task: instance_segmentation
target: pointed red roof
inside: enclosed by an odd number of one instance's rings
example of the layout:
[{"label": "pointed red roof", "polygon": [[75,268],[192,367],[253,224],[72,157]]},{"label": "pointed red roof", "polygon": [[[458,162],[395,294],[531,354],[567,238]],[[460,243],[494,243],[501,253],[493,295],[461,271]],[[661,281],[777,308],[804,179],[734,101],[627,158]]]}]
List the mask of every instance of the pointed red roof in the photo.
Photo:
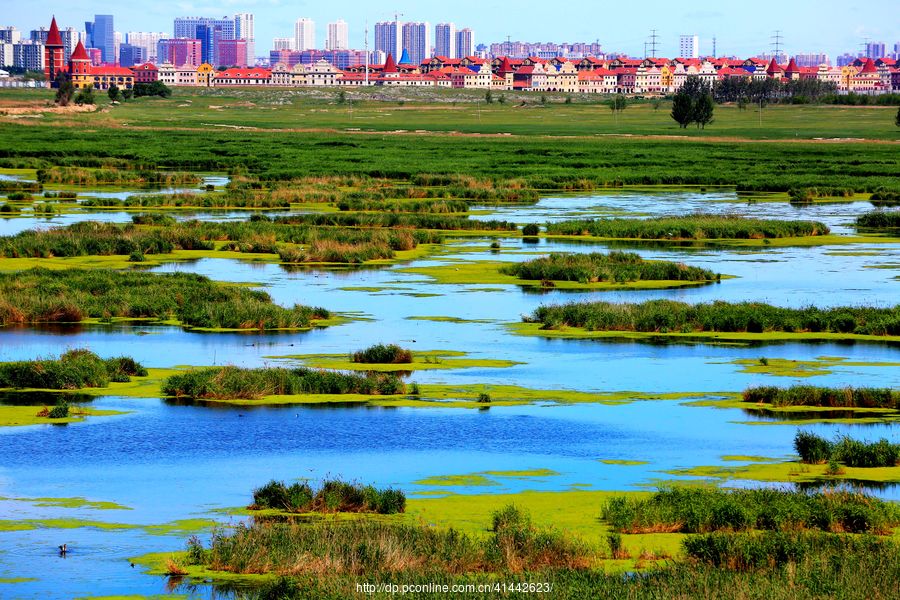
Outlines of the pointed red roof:
[{"label": "pointed red roof", "polygon": [[81,40],[79,40],[74,51],[71,56],[71,60],[83,60],[90,61],[90,57],[89,57]]},{"label": "pointed red roof", "polygon": [[785,70],[785,74],[795,73],[799,73],[800,71],[796,63],[794,58],[791,58]]},{"label": "pointed red roof", "polygon": [[873,60],[871,58],[867,58],[860,72],[861,73],[877,73],[878,71]]},{"label": "pointed red roof", "polygon": [[56,21],[54,16],[52,19],[45,46],[63,46],[63,44]]},{"label": "pointed red roof", "polygon": [[498,73],[503,74],[512,73],[514,71],[511,65],[508,57],[504,56],[501,63],[499,70],[498,68]]},{"label": "pointed red roof", "polygon": [[769,65],[766,71],[769,75],[780,72],[784,72],[781,68],[777,63],[774,57],[771,60]]},{"label": "pointed red roof", "polygon": [[383,73],[397,73],[397,67],[392,55],[389,53],[383,68]]}]

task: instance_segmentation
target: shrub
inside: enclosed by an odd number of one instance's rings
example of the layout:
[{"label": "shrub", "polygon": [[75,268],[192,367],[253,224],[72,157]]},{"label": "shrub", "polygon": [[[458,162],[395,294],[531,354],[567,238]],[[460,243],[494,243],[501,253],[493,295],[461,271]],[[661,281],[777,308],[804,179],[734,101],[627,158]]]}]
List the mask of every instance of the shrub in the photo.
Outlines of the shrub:
[{"label": "shrub", "polygon": [[408,364],[413,362],[412,352],[395,344],[377,344],[363,350],[357,351],[351,354],[351,360],[355,363],[378,364]]},{"label": "shrub", "polygon": [[60,399],[52,409],[51,408],[47,416],[52,419],[61,419],[69,417],[69,406],[66,400]]},{"label": "shrub", "polygon": [[27,361],[0,363],[0,388],[29,388],[62,390],[95,387],[107,387],[110,381],[129,381],[129,375],[147,375],[146,368],[127,356],[104,360],[88,350],[77,349],[67,351],[57,359],[42,359]]},{"label": "shrub", "polygon": [[381,514],[392,514],[404,512],[406,503],[405,494],[400,490],[392,488],[377,489],[372,486],[366,486],[344,482],[340,480],[325,480],[318,489],[314,489],[306,482],[293,484],[288,486],[283,482],[273,480],[253,491],[253,502],[249,508],[254,510],[267,509],[274,509],[292,512],[332,511],[345,512],[373,512]]},{"label": "shrub", "polygon": [[720,277],[712,271],[678,263],[663,261],[644,261],[638,254],[614,251],[607,254],[601,253],[576,254],[562,253],[552,253],[548,256],[513,264],[501,266],[500,271],[524,280],[559,281],[576,281],[582,283],[636,281],[640,280],[699,281],[714,281]]},{"label": "shrub", "polygon": [[530,223],[522,226],[522,235],[532,237],[539,235],[540,229],[538,225],[534,223]]}]

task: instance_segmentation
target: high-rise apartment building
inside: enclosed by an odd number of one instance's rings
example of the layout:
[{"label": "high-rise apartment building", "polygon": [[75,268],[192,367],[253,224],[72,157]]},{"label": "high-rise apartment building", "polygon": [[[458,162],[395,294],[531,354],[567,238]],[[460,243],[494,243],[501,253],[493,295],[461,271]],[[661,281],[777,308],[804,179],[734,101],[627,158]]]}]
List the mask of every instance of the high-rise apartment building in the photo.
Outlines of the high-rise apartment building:
[{"label": "high-rise apartment building", "polygon": [[401,31],[402,23],[398,21],[376,22],[374,31],[375,37],[375,52],[382,52],[385,56],[391,54],[396,61],[402,55],[402,33]]},{"label": "high-rise apartment building", "polygon": [[349,35],[348,24],[340,18],[336,21],[328,24],[327,29],[327,34],[325,46],[325,50],[343,50],[349,48]]},{"label": "high-rise apartment building", "polygon": [[247,41],[239,38],[234,40],[219,40],[216,46],[216,54],[213,59],[212,64],[216,67],[235,67],[246,68],[248,64],[247,47]]},{"label": "high-rise apartment building", "polygon": [[798,54],[793,57],[798,67],[817,67],[823,64],[830,64],[829,56],[825,53],[806,53],[804,54]]},{"label": "high-rise apartment building", "polygon": [[272,50],[278,51],[285,50],[294,50],[294,39],[291,37],[282,37],[280,38],[273,38]]},{"label": "high-rise apartment building", "polygon": [[295,24],[295,50],[300,51],[314,49],[316,48],[315,27],[314,21],[308,18],[298,18]]},{"label": "high-rise apartment building", "polygon": [[696,35],[680,35],[679,52],[679,58],[699,58],[700,53],[699,44],[699,37]]},{"label": "high-rise apartment building", "polygon": [[29,40],[23,40],[18,43],[13,45],[13,67],[20,68],[31,71],[44,71],[45,63],[45,48],[43,44]]},{"label": "high-rise apartment building", "polygon": [[179,17],[174,20],[173,28],[174,38],[196,39],[201,41],[201,61],[206,62],[212,62],[215,56],[217,40],[228,40],[236,38],[237,19],[225,16],[221,18],[197,17]]},{"label": "high-rise apartment building", "polygon": [[247,64],[252,67],[256,64],[256,35],[253,30],[253,13],[237,13],[234,17],[234,39],[239,40],[245,40],[247,43]]},{"label": "high-rise apartment building", "polygon": [[199,66],[202,62],[202,41],[198,39],[176,38],[159,40],[157,50],[157,58],[160,63],[169,63],[177,67],[184,66]]},{"label": "high-rise apartment building", "polygon": [[256,62],[255,46],[254,15],[251,13],[236,13],[234,17],[235,28],[234,39],[243,39],[246,43],[246,61],[249,66],[254,66]]},{"label": "high-rise apartment building", "polygon": [[881,58],[885,56],[886,44],[883,42],[870,42],[865,44],[865,56],[874,59]]},{"label": "high-rise apartment building", "polygon": [[[70,57],[82,35],[72,27],[67,28],[58,30],[64,49],[64,57]],[[30,35],[31,41],[43,44],[46,44],[49,32],[48,28],[42,27],[35,30],[31,30]]]},{"label": "high-rise apartment building", "polygon": [[426,59],[431,57],[432,50],[430,32],[430,27],[428,22],[408,22],[403,24],[402,29],[402,48],[408,52],[410,61],[413,64],[418,65]]},{"label": "high-rise apartment building", "polygon": [[133,46],[144,48],[146,55],[146,61],[157,63],[157,45],[160,40],[169,38],[169,34],[162,32],[126,32],[126,43]]},{"label": "high-rise apartment building", "polygon": [[13,44],[0,39],[0,68],[5,67],[12,67],[14,59]]},{"label": "high-rise apartment building", "polygon": [[88,31],[90,46],[100,49],[102,59],[104,63],[115,64],[117,57],[115,51],[115,40],[114,19],[112,15],[96,15],[93,21],[88,28],[89,23],[86,23],[86,31]]},{"label": "high-rise apartment building", "polygon": [[475,47],[474,34],[472,30],[468,28],[463,28],[456,32],[456,38],[457,56],[460,58],[474,55],[475,51]]},{"label": "high-rise apartment building", "polygon": [[144,47],[133,45],[128,43],[124,43],[119,46],[119,55],[118,64],[122,67],[131,67],[136,65],[140,65],[148,61],[147,51]]},{"label": "high-rise apartment building", "polygon": [[456,29],[454,23],[438,23],[435,27],[434,55],[450,58],[458,58],[456,44]]},{"label": "high-rise apartment building", "polygon": [[19,43],[21,40],[21,32],[11,25],[6,27],[0,28],[0,42],[3,42],[13,44]]}]

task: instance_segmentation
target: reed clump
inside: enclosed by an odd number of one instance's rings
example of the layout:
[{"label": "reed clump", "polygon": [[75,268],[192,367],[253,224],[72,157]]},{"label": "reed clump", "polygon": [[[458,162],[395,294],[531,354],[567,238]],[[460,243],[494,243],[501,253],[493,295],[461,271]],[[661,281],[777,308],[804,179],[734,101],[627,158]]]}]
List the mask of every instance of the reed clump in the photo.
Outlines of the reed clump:
[{"label": "reed clump", "polygon": [[881,467],[893,467],[900,464],[900,444],[894,444],[883,438],[875,442],[857,440],[845,435],[837,437],[831,441],[807,431],[798,431],[794,440],[794,448],[803,463],[820,464],[833,461],[843,464],[849,467],[870,468]]},{"label": "reed clump", "polygon": [[875,229],[892,228],[900,228],[900,211],[890,211],[876,210],[861,215],[855,220],[858,227]]},{"label": "reed clump", "polygon": [[764,403],[777,407],[796,406],[808,406],[842,408],[873,408],[900,409],[900,392],[889,388],[848,387],[844,388],[835,388],[801,385],[787,387],[767,386],[750,387],[742,393],[745,402]]},{"label": "reed clump", "polygon": [[215,532],[209,549],[193,553],[207,568],[235,573],[260,573],[297,576],[336,577],[347,575],[414,574],[520,573],[533,571],[584,570],[589,566],[590,553],[587,547],[554,531],[535,527],[526,513],[518,512],[514,519],[507,520],[485,537],[473,537],[453,529],[438,529],[419,524],[414,525],[373,519],[330,520],[307,523],[269,523],[258,521],[250,525],[240,524],[230,534]]},{"label": "reed clump", "polygon": [[64,353],[56,359],[45,359],[0,363],[0,388],[29,388],[63,390],[107,387],[110,382],[128,382],[132,376],[147,376],[147,371],[141,364],[127,356],[103,359],[86,349],[74,349]]},{"label": "reed clump", "polygon": [[254,510],[274,509],[290,512],[345,512],[390,514],[403,513],[406,507],[406,497],[402,491],[394,488],[375,488],[374,486],[351,483],[336,479],[328,479],[315,489],[308,482],[299,482],[289,485],[281,481],[273,480],[253,491],[253,502],[247,509]]},{"label": "reed clump", "polygon": [[323,394],[338,395],[354,394],[363,395],[398,395],[405,392],[405,383],[395,375],[388,373],[371,373],[361,374],[303,368],[263,368],[249,369],[227,366],[197,369],[170,376],[163,384],[161,390],[166,396],[198,399],[219,400],[238,399],[255,400],[274,395],[319,395]]},{"label": "reed clump", "polygon": [[96,255],[129,255],[134,252],[145,254],[165,254],[177,249],[185,250],[212,249],[212,243],[203,240],[186,228],[178,228],[146,230],[130,225],[123,226],[115,224],[85,221],[62,228],[24,231],[13,236],[0,237],[0,256],[10,258],[42,258]]},{"label": "reed clump", "polygon": [[408,364],[413,362],[413,356],[411,351],[394,344],[376,344],[365,349],[354,352],[350,355],[351,361],[355,363],[378,364]]},{"label": "reed clump", "polygon": [[91,168],[67,166],[49,166],[37,170],[37,181],[42,184],[106,185],[122,184],[158,185],[165,186],[200,183],[200,179],[196,174],[181,172],[168,172],[152,170],[136,170],[105,168]]},{"label": "reed clump", "polygon": [[841,491],[810,493],[766,488],[742,490],[731,490],[671,487],[661,489],[648,498],[614,497],[603,508],[603,517],[615,531],[623,533],[658,533],[662,532],[703,533],[722,531],[772,530],[778,531],[817,530],[835,532],[872,533],[887,534],[900,523],[900,512],[895,505],[858,492]]},{"label": "reed clump", "polygon": [[668,300],[652,300],[640,303],[585,302],[551,306],[541,306],[523,320],[527,322],[541,323],[544,329],[557,329],[567,327],[578,327],[593,331],[615,331],[657,333],[733,332],[750,333],[778,332],[797,333],[817,332],[885,336],[900,335],[900,305],[889,308],[859,307],[841,307],[825,308],[809,307],[797,309],[780,307],[758,302],[745,302],[735,303],[720,301],[709,303],[691,304]]},{"label": "reed clump", "polygon": [[582,283],[607,282],[621,282],[646,280],[697,281],[714,281],[721,277],[710,270],[667,261],[645,261],[638,254],[614,251],[607,254],[601,253],[578,254],[564,253],[551,253],[549,256],[503,266],[501,272],[526,280],[574,281]]},{"label": "reed clump", "polygon": [[574,235],[624,239],[694,240],[715,239],[765,239],[827,235],[831,231],[823,223],[812,221],[765,220],[726,215],[693,214],[681,217],[663,217],[644,219],[629,219],[623,218],[572,220],[546,224],[548,235]]},{"label": "reed clump", "polygon": [[316,320],[329,318],[329,312],[322,308],[299,305],[284,307],[273,303],[269,295],[262,291],[212,281],[207,277],[186,273],[163,274],[82,269],[56,270],[37,268],[30,270],[0,275],[0,325],[24,325],[36,323],[74,323],[89,319],[110,320],[114,318],[172,321],[188,327],[215,329],[301,329],[311,327]]}]

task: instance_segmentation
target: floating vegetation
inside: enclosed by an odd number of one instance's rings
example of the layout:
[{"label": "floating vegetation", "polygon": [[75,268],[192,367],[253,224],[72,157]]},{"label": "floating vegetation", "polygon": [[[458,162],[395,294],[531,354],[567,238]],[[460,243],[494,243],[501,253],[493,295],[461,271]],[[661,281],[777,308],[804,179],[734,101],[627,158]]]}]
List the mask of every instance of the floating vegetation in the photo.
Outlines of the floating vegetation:
[{"label": "floating vegetation", "polygon": [[798,309],[778,307],[758,302],[733,303],[720,301],[710,303],[690,304],[668,300],[651,300],[641,303],[614,303],[604,302],[572,303],[554,306],[540,306],[532,315],[522,319],[527,323],[540,323],[543,329],[555,329],[567,327],[583,328],[589,331],[609,331],[675,333],[714,332],[744,332],[749,333],[782,332],[794,333],[817,332],[885,336],[900,336],[900,305],[890,308],[856,307],[842,307],[826,308],[809,307]]},{"label": "floating vegetation", "polygon": [[395,364],[408,364],[413,362],[413,356],[410,350],[402,348],[395,344],[377,344],[365,349],[351,353],[350,357],[353,363]]},{"label": "floating vegetation", "polygon": [[791,221],[755,219],[738,216],[727,216],[697,214],[681,217],[660,217],[645,219],[626,219],[622,218],[586,220],[570,220],[546,224],[547,235],[573,235],[623,239],[697,240],[712,239],[764,239],[827,235],[831,231],[823,223],[812,221]]},{"label": "floating vegetation", "polygon": [[626,533],[674,532],[689,533],[703,533],[715,531],[741,531],[753,529],[784,531],[795,531],[805,529],[840,532],[868,532],[888,534],[892,528],[900,525],[900,511],[892,504],[861,493],[850,492],[810,493],[774,489],[724,490],[713,488],[674,487],[661,489],[648,498],[621,496],[612,498],[603,509],[603,517],[615,531]]},{"label": "floating vegetation", "polygon": [[298,305],[288,308],[274,304],[266,292],[215,282],[204,276],[186,273],[158,274],[139,272],[102,271],[76,269],[57,271],[38,268],[9,274],[0,274],[0,325],[24,325],[36,323],[78,323],[89,319],[109,321],[116,318],[130,320],[141,319],[165,321],[190,327],[208,329],[303,329],[311,327],[315,322],[329,317],[328,310]]},{"label": "floating vegetation", "polygon": [[867,408],[900,409],[900,392],[887,388],[834,388],[798,385],[785,388],[773,386],[761,386],[749,388],[743,392],[744,402],[765,403],[775,407],[806,406],[844,408]]},{"label": "floating vegetation", "polygon": [[831,441],[806,431],[798,431],[794,439],[794,446],[802,461],[806,463],[816,464],[836,462],[850,467],[863,468],[892,467],[897,466],[900,461],[900,444],[893,444],[883,438],[876,442],[867,442],[853,439],[849,436],[840,436]]},{"label": "floating vegetation", "polygon": [[[75,349],[64,352],[58,359],[40,359],[36,360],[0,363],[0,388],[26,388],[64,390],[107,387],[110,382],[128,382],[132,376],[147,376],[147,370],[139,363],[128,357],[118,357],[105,360],[86,349]],[[49,416],[56,418],[68,416],[68,411],[64,410],[66,414],[54,415],[52,411]]]},{"label": "floating vegetation", "polygon": [[363,512],[383,514],[392,514],[405,512],[406,498],[402,491],[394,488],[377,489],[373,486],[328,479],[323,482],[318,488],[314,488],[306,482],[300,482],[288,485],[281,481],[273,480],[253,491],[253,502],[248,508],[252,510],[273,509],[290,512]]},{"label": "floating vegetation", "polygon": [[242,399],[255,400],[274,395],[331,394],[395,395],[405,393],[405,385],[396,375],[376,373],[356,374],[301,368],[290,369],[278,368],[245,369],[228,366],[192,370],[171,376],[164,381],[161,390],[166,396],[214,400]]},{"label": "floating vegetation", "polygon": [[900,228],[900,211],[885,211],[877,210],[860,215],[856,219],[856,224],[858,227],[875,229]]},{"label": "floating vegetation", "polygon": [[592,283],[608,281],[622,282],[643,280],[698,281],[711,281],[719,279],[721,276],[709,270],[666,261],[645,261],[638,254],[614,251],[607,254],[601,253],[578,254],[552,253],[548,256],[500,267],[500,273],[512,275],[525,280],[554,281],[576,281],[580,283]]}]

